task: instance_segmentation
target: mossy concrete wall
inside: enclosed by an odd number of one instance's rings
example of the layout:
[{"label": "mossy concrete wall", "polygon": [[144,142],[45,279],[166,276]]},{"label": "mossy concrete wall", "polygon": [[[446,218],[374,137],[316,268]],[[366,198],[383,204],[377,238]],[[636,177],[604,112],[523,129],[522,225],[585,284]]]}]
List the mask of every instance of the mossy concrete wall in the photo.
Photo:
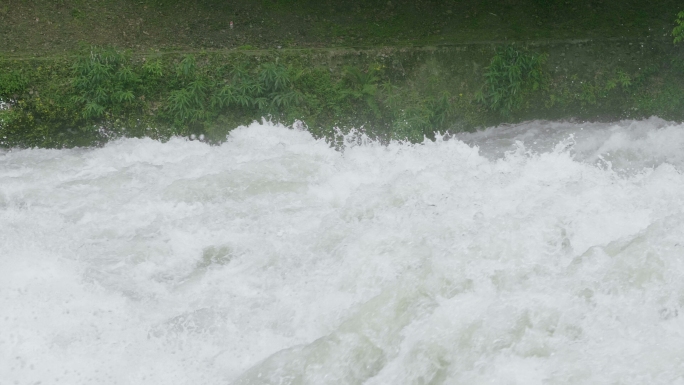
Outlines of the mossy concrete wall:
[{"label": "mossy concrete wall", "polygon": [[[549,55],[544,67],[547,81],[540,89],[526,94],[522,108],[504,116],[477,101],[477,94],[484,84],[484,74],[498,46],[507,42],[492,42],[415,47],[382,47],[252,50],[229,50],[197,51],[198,65],[218,83],[228,82],[228,70],[220,68],[244,59],[254,64],[274,62],[303,69],[317,69],[317,76],[327,72],[330,79],[313,93],[325,93],[328,86],[349,95],[339,84],[350,87],[354,86],[345,82],[345,69],[353,67],[379,74],[372,80],[373,92],[352,101],[347,97],[336,114],[312,115],[310,106],[300,106],[280,113],[286,123],[300,116],[316,136],[331,136],[335,127],[363,126],[383,137],[418,140],[434,131],[460,131],[532,119],[609,121],[628,118],[637,119],[656,115],[669,120],[684,121],[684,50],[667,39],[552,40],[513,43],[515,47]],[[211,134],[219,141],[230,129],[257,114],[256,110],[250,114],[218,112],[212,122],[166,129],[161,135],[158,127],[165,124],[154,115],[162,110],[167,96],[162,89],[153,95],[135,95],[140,99],[139,114],[129,114],[123,124],[135,121],[139,127],[156,125],[153,137],[163,138],[172,135],[201,134],[220,125],[224,126]],[[47,95],[45,88],[70,88],[70,56],[40,58],[18,57],[0,59],[0,70],[31,73],[28,86],[22,95],[14,95],[14,99],[35,100],[38,95]],[[159,59],[166,63],[168,74],[189,51],[165,52],[133,52],[131,61],[139,63]],[[60,146],[60,138],[45,144],[33,141],[22,142],[21,135],[46,136],[44,132],[30,133],[24,129],[12,131],[15,138],[4,145]],[[127,127],[110,136],[146,136],[150,132]],[[70,127],[59,133],[64,137],[78,135],[78,129]],[[108,116],[107,121],[96,124],[107,127],[124,117]],[[88,145],[88,140],[64,141],[61,145]],[[445,95],[447,106],[439,107],[437,95]],[[80,111],[65,111],[75,122]],[[434,122],[436,113],[442,114],[438,128]],[[340,96],[328,95],[328,106]],[[49,124],[42,119],[43,131],[49,131]],[[42,103],[48,110],[52,100]],[[101,138],[90,142],[102,143]]]},{"label": "mossy concrete wall", "polygon": [[[504,117],[479,109],[476,125],[536,119],[613,120],[627,118],[644,118],[656,113],[665,119],[684,120],[684,101],[678,102],[674,95],[684,96],[684,47],[673,45],[670,38],[654,39],[615,39],[600,40],[553,40],[511,43],[516,46],[549,55],[545,68],[549,76],[549,83],[546,88],[530,95],[526,107],[510,116]],[[417,47],[400,47],[316,50],[305,51],[309,62],[329,66],[332,72],[339,72],[346,65],[368,66],[377,63],[382,65],[389,79],[417,88],[449,91],[454,95],[462,94],[470,100],[483,84],[483,74],[495,53],[495,49],[506,42],[480,43]],[[631,84],[606,90],[619,72],[626,75]]]}]

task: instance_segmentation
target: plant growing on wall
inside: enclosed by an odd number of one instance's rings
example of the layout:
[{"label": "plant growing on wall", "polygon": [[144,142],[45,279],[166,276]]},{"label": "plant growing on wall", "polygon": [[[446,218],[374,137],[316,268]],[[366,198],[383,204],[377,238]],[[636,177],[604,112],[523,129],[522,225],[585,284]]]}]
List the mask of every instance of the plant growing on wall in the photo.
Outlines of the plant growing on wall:
[{"label": "plant growing on wall", "polygon": [[231,72],[232,78],[230,82],[217,90],[211,97],[211,107],[218,109],[230,107],[246,110],[254,109],[263,114],[270,115],[276,115],[302,102],[303,95],[296,89],[294,82],[301,76],[302,72],[281,64],[277,61],[264,63],[255,69],[250,69],[246,62],[236,63]]},{"label": "plant growing on wall", "polygon": [[674,43],[684,42],[684,11],[682,11],[678,13],[676,21],[677,26],[673,29],[672,34],[674,38]]},{"label": "plant growing on wall", "polygon": [[283,65],[277,62],[269,63],[265,63],[259,68],[258,77],[261,93],[260,97],[265,99],[259,106],[260,111],[270,114],[277,114],[302,102],[304,96],[294,86],[295,81],[301,76],[302,72],[293,70],[294,69]]},{"label": "plant growing on wall", "polygon": [[166,101],[166,109],[173,118],[176,125],[181,126],[207,118],[206,101],[209,85],[207,81],[198,74],[195,55],[186,55],[175,67],[175,82],[182,87],[171,91]]},{"label": "plant growing on wall", "polygon": [[341,94],[343,98],[349,97],[355,100],[363,100],[366,104],[373,112],[377,116],[381,115],[376,99],[378,88],[377,82],[379,81],[379,77],[374,69],[371,68],[365,71],[353,66],[346,66],[344,69],[344,78],[347,87],[343,90]]},{"label": "plant growing on wall", "polygon": [[25,88],[28,83],[28,81],[24,75],[18,70],[12,70],[14,71],[0,72],[0,100],[4,100],[6,101],[12,99],[14,95],[24,91]]},{"label": "plant growing on wall", "polygon": [[525,50],[520,50],[511,45],[496,48],[496,53],[484,74],[485,84],[477,95],[477,100],[491,110],[496,111],[505,116],[520,108],[527,93],[538,89],[547,81],[542,67],[547,59],[547,55],[531,53]]},{"label": "plant growing on wall", "polygon": [[303,102],[304,95],[297,88],[296,84],[304,72],[279,63],[277,59],[273,62],[266,62],[254,67],[248,60],[241,60],[226,66],[220,71],[210,72],[207,65],[198,65],[194,55],[186,55],[176,66],[175,74],[169,94],[165,101],[165,111],[174,127],[180,128],[180,133],[185,134],[191,130],[201,130],[210,127],[206,123],[226,115],[248,117],[252,120],[256,117],[268,116],[278,121],[289,111],[294,109]]},{"label": "plant growing on wall", "polygon": [[90,53],[82,56],[77,60],[73,67],[74,80],[73,85],[77,94],[73,100],[83,106],[82,114],[84,118],[99,118],[104,116],[106,112],[119,112],[123,109],[131,106],[135,99],[134,91],[140,81],[139,77],[133,70],[129,63],[129,58],[123,53],[108,49],[92,48]]}]

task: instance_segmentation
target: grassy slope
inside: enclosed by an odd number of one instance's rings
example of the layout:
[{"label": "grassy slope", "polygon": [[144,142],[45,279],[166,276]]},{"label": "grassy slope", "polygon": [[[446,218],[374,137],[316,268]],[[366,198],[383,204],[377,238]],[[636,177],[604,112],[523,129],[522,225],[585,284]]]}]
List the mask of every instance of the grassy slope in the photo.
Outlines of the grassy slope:
[{"label": "grassy slope", "polygon": [[[679,4],[669,0],[652,4],[631,0],[610,4],[601,1],[513,0],[414,1],[244,0],[198,0],[189,4],[166,0],[7,0],[0,4],[0,93],[17,107],[1,112],[8,119],[0,130],[0,145],[52,147],[98,144],[110,136],[98,134],[98,127],[114,135],[165,137],[172,135],[203,134],[211,140],[220,141],[230,128],[273,112],[283,123],[302,118],[316,136],[330,136],[334,127],[373,127],[381,136],[419,140],[437,130],[460,130],[531,119],[553,119],[610,120],[658,115],[667,119],[682,120],[684,97],[684,51],[672,45],[671,31]],[[505,41],[525,41],[535,51],[550,54],[545,70],[550,79],[538,92],[526,93],[521,108],[504,116],[476,101],[494,47]],[[303,75],[276,96],[287,96],[291,89],[301,93],[300,100],[278,108],[259,105],[216,107],[213,99],[225,85],[239,86],[231,72],[239,62],[250,62],[252,78],[279,60]],[[112,102],[122,86],[113,80],[82,90],[76,89],[73,60],[94,59],[90,49],[78,50],[80,44],[129,48],[133,59],[125,63],[144,81],[122,89],[133,92],[127,102]],[[194,92],[192,81],[200,79],[203,85],[190,112],[202,118],[179,118],[172,98]],[[101,86],[108,97],[103,118],[86,117],[88,104]],[[176,75],[187,53],[198,57],[197,79]],[[152,79],[145,69],[145,61],[162,63],[160,79]],[[437,48],[433,46],[479,42],[488,44]],[[357,80],[346,69],[348,65],[358,70]],[[590,45],[567,41],[594,39]],[[426,47],[405,50],[407,44]],[[325,48],[308,51],[288,48]],[[623,74],[628,83],[618,85]]]},{"label": "grassy slope", "polygon": [[[7,55],[43,55],[74,50],[79,42],[139,49],[167,49],[234,48],[247,45],[259,48],[340,46],[455,43],[498,40],[564,39],[632,37],[662,37],[671,31],[675,13],[682,7],[679,0],[648,2],[641,0],[606,1],[526,0],[393,0],[358,0],[352,1],[324,0],[202,0],[187,2],[164,0],[5,0],[0,5],[0,53]],[[229,28],[230,20],[234,22],[234,29]]]}]

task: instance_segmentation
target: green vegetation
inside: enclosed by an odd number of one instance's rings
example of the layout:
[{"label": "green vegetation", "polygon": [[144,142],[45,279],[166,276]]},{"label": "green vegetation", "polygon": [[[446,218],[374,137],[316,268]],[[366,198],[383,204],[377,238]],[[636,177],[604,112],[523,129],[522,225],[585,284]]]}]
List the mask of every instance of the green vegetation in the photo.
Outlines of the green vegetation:
[{"label": "green vegetation", "polygon": [[682,11],[678,13],[676,21],[677,26],[673,29],[672,34],[674,37],[674,42],[675,44],[684,41],[684,11]]},{"label": "green vegetation", "polygon": [[[172,2],[168,0],[36,1],[9,0],[9,5],[0,7],[0,87],[0,146],[57,147],[99,145],[117,137],[149,137],[164,140],[174,135],[197,136],[214,144],[224,140],[230,129],[263,118],[289,125],[300,119],[313,135],[335,141],[335,134],[355,127],[380,140],[407,140],[415,143],[440,133],[471,130],[484,126],[530,119],[612,120],[657,115],[667,119],[684,120],[684,52],[672,46],[668,33],[676,43],[684,40],[684,12],[678,13],[673,30],[672,10],[678,6],[673,0],[650,4],[634,0],[613,4],[528,0],[512,4],[482,0],[450,1],[333,1],[293,0]],[[565,37],[597,39],[593,41],[553,41]],[[529,42],[504,44],[505,39],[523,39]],[[482,44],[457,44],[484,40],[501,40]]]},{"label": "green vegetation", "polygon": [[19,71],[15,70],[11,70],[6,72],[0,73],[0,95],[8,99],[21,92],[24,90],[28,82],[25,76]]},{"label": "green vegetation", "polygon": [[[356,51],[262,52],[255,54],[241,51],[186,54],[162,54],[155,52],[143,55],[110,48],[83,48],[78,55],[68,58],[0,61],[0,99],[6,103],[0,113],[0,146],[59,147],[98,145],[117,137],[149,137],[165,140],[174,135],[202,137],[212,143],[221,143],[232,128],[263,118],[289,125],[299,119],[316,136],[335,142],[335,134],[356,127],[362,127],[364,133],[384,141],[392,139],[418,142],[441,133],[471,130],[484,126],[536,118],[609,120],[657,115],[667,119],[682,119],[684,98],[683,72],[675,65],[671,55],[626,44],[612,56],[592,57],[595,66],[586,70],[582,55],[589,48],[573,44],[547,47],[549,53],[506,46],[471,48],[444,48],[437,50]],[[647,55],[637,61],[628,59],[635,54]],[[611,44],[595,48],[601,52]],[[574,59],[578,66],[569,66]]]},{"label": "green vegetation", "polygon": [[77,106],[82,107],[82,114],[85,119],[105,117],[105,111],[107,116],[121,115],[134,105],[135,99],[134,93],[139,93],[138,87],[142,82],[141,78],[134,72],[129,64],[130,59],[126,54],[112,50],[93,49],[90,53],[78,58],[73,67],[74,76],[73,85],[76,95],[72,96]]},{"label": "green vegetation", "polygon": [[497,111],[503,115],[507,116],[520,108],[528,93],[535,91],[544,85],[546,78],[543,67],[548,55],[530,53],[524,50],[518,50],[513,46],[509,45],[497,48],[496,53],[489,66],[484,73],[485,84],[478,94],[478,100],[487,106],[490,110]]},{"label": "green vegetation", "polygon": [[311,66],[315,58],[299,54],[285,57],[276,52],[253,56],[237,53],[202,53],[198,54],[133,56],[129,52],[92,47],[83,49],[74,59],[4,62],[0,99],[9,102],[11,107],[0,112],[0,144],[5,146],[48,147],[99,145],[113,138],[125,136],[138,137],[147,136],[164,140],[174,135],[201,136],[214,144],[223,141],[230,129],[263,118],[289,125],[300,119],[316,137],[334,138],[335,133],[354,127],[365,127],[364,132],[376,138],[419,141],[425,136],[434,137],[435,130],[446,131],[452,123],[450,119],[460,106],[461,115],[473,118],[466,126],[476,127],[478,117],[466,112],[474,107],[463,99],[457,104],[436,73],[427,80],[413,85],[395,78],[400,85],[395,85],[385,65],[368,58],[355,65],[347,65],[333,72],[328,65]]}]

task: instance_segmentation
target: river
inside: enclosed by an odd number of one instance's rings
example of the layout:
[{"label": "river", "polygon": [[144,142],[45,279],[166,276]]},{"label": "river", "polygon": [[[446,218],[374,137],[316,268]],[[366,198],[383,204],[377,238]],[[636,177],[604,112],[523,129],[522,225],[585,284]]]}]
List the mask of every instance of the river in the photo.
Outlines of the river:
[{"label": "river", "polygon": [[0,384],[313,384],[545,384],[684,384],[684,126],[654,118],[608,124],[535,122],[497,128],[416,145],[393,143],[386,146],[351,138],[341,152],[304,132],[266,123],[236,128],[221,147],[179,138],[163,143],[146,139],[123,139],[89,150],[0,150]]}]

